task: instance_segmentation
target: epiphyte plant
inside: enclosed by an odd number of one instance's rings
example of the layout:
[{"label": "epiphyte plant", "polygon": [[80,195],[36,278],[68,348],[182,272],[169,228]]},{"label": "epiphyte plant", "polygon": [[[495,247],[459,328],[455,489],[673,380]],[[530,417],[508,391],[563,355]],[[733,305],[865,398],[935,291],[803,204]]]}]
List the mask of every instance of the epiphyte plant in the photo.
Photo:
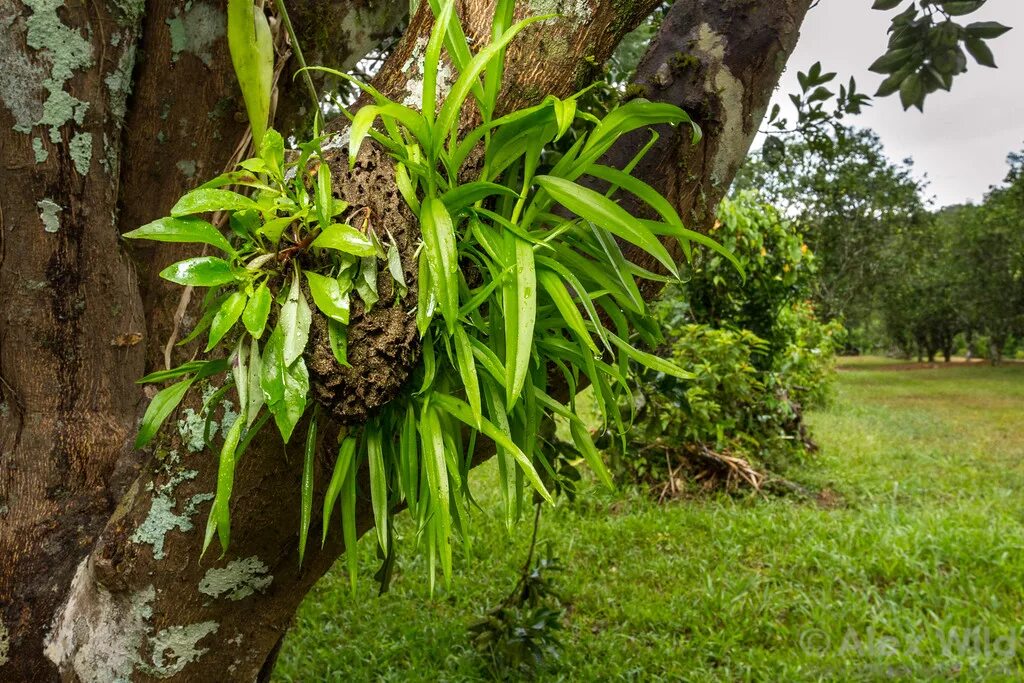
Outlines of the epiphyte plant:
[{"label": "epiphyte plant", "polygon": [[[424,54],[422,111],[412,109],[341,72],[313,66],[355,83],[372,101],[349,116],[348,147],[352,166],[362,145],[377,144],[394,160],[396,186],[420,224],[416,317],[423,358],[401,392],[360,427],[343,429],[322,509],[322,539],[326,539],[334,507],[339,507],[350,576],[354,586],[356,473],[366,461],[378,543],[385,552],[393,548],[390,517],[402,504],[410,509],[429,560],[431,586],[439,563],[446,582],[451,579],[453,538],[468,540],[471,497],[468,476],[480,434],[494,444],[505,521],[510,527],[527,505],[527,486],[548,501],[556,447],[548,427],[555,416],[567,421],[575,451],[609,487],[611,479],[574,402],[577,389],[589,382],[604,425],[622,435],[628,429],[617,399],[627,391],[629,361],[684,379],[688,375],[672,363],[634,347],[634,337],[653,347],[661,341],[636,282],[638,278],[669,279],[679,276],[676,263],[661,239],[676,239],[687,256],[694,241],[731,256],[706,236],[687,229],[669,201],[630,173],[650,144],[623,170],[601,164],[602,156],[623,134],[657,124],[690,124],[695,142],[701,132],[684,111],[675,106],[636,98],[598,118],[577,108],[577,95],[564,99],[549,96],[532,106],[497,116],[507,46],[525,27],[556,15],[533,16],[513,23],[513,0],[497,2],[490,42],[472,54],[451,0],[429,0],[435,20]],[[287,161],[282,136],[270,128],[259,138],[258,155],[182,197],[168,216],[129,233],[125,237],[200,243],[221,251],[220,256],[197,256],[169,266],[161,275],[180,284],[207,288],[202,317],[189,337],[208,331],[207,354],[224,349],[218,357],[151,374],[141,382],[178,381],[156,394],[144,418],[136,445],[146,445],[196,381],[227,371],[241,408],[221,447],[217,489],[207,526],[204,549],[215,533],[226,551],[230,536],[230,503],[235,464],[271,415],[284,442],[308,415],[301,498],[300,563],[311,525],[314,460],[319,415],[306,364],[313,316],[325,317],[336,363],[345,364],[350,301],[354,291],[367,307],[401,303],[376,300],[377,261],[385,261],[400,287],[405,288],[395,244],[374,232],[364,213],[334,197],[317,122],[313,140],[297,144],[298,154]],[[244,46],[231,49],[254,132],[266,127],[265,81],[251,73],[267,67],[259,32],[228,28]],[[230,0],[229,21],[258,26],[266,18],[244,0]],[[669,275],[657,275],[626,260],[620,242],[646,251]],[[616,192],[629,192],[647,205],[658,220],[633,217],[614,200]],[[444,52],[458,77],[439,102],[436,78]],[[551,148],[573,126],[580,132],[570,149],[556,156]],[[228,236],[199,216],[213,212],[228,215]],[[476,127],[460,130],[464,111],[475,107]],[[286,8],[276,4],[288,27]]]}]

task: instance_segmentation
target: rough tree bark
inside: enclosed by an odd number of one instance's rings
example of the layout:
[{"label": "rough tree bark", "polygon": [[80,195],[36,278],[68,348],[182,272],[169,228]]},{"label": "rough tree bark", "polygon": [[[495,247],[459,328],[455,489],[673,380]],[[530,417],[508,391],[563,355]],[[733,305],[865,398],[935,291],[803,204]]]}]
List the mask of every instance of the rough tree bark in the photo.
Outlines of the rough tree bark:
[{"label": "rough tree bark", "polygon": [[[269,439],[252,447],[235,474],[232,546],[227,557],[198,559],[201,526],[214,488],[215,457],[206,450],[202,425],[185,409],[179,427],[146,459],[129,448],[145,397],[132,382],[145,370],[161,365],[181,294],[159,282],[154,273],[181,254],[172,247],[135,250],[130,261],[116,235],[165,213],[179,194],[227,162],[243,129],[223,42],[220,5],[165,0],[146,4],[0,0],[0,150],[4,182],[0,184],[0,603],[0,678],[15,680],[212,680],[252,680],[265,670],[300,600],[343,549],[335,534],[298,569],[296,538],[300,460]],[[665,135],[638,173],[672,198],[693,226],[703,230],[748,148],[811,0],[678,0],[637,74],[648,95],[686,107],[704,127],[705,139],[695,148],[674,134]],[[580,88],[626,32],[656,4],[654,0],[577,2],[534,0],[516,9],[522,15],[555,9],[566,16],[528,31],[510,52],[505,107]],[[318,61],[343,66],[402,20],[391,3],[291,1],[298,29],[319,51]],[[366,341],[364,363],[382,371],[352,379],[367,404],[387,399],[372,383],[400,381],[416,358],[408,320],[366,315],[352,331]],[[392,220],[406,246],[406,269],[417,229],[393,188],[386,160],[367,147],[353,173],[348,173],[337,137],[336,192]],[[422,50],[431,19],[422,6],[376,82],[399,99],[418,93]],[[463,0],[459,7],[471,37],[484,37],[493,1]],[[301,106],[285,78],[278,102],[283,113]],[[610,154],[613,162],[630,157],[638,142],[629,138]],[[321,484],[333,450],[325,446],[317,478]],[[361,509],[359,529],[370,528],[370,511]]]}]

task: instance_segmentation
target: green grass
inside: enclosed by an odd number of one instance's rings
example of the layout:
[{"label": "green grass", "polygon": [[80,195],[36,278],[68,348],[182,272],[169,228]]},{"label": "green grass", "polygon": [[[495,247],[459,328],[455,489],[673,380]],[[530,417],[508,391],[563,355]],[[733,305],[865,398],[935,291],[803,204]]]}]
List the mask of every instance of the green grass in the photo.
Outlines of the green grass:
[{"label": "green grass", "polygon": [[[712,496],[657,505],[636,491],[605,492],[588,488],[578,500],[545,512],[541,535],[567,568],[557,582],[571,603],[562,659],[544,680],[1020,680],[1024,667],[1024,367],[957,367],[928,370],[887,370],[885,362],[871,359],[841,373],[833,407],[809,416],[821,452],[786,475],[813,490],[828,490],[827,499]],[[407,551],[390,593],[377,599],[371,585],[374,557],[370,537],[361,544],[363,575],[358,597],[350,597],[341,563],[309,594],[284,648],[275,678],[281,681],[344,680],[481,680],[480,662],[467,644],[466,627],[511,590],[529,542],[528,522],[506,535],[499,519],[493,471],[485,467],[477,474],[483,512],[475,515],[476,539],[471,560],[460,556],[452,589],[429,596],[424,563]]]}]

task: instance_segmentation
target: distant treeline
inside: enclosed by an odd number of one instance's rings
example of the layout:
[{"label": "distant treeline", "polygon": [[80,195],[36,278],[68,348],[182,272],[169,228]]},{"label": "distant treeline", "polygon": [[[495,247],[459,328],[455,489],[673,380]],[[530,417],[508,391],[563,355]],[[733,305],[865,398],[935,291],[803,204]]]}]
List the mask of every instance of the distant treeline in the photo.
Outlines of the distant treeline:
[{"label": "distant treeline", "polygon": [[1024,350],[1024,153],[1009,154],[1010,169],[1003,183],[991,189],[980,204],[929,210],[925,200],[926,187],[911,175],[911,162],[893,163],[885,156],[877,134],[868,130],[838,128],[834,135],[788,145],[782,158],[752,158],[740,175],[739,188],[753,188],[795,221],[818,258],[818,269],[813,296],[823,317],[841,320],[849,331],[847,352],[884,351],[921,359],[965,353],[998,361]]}]

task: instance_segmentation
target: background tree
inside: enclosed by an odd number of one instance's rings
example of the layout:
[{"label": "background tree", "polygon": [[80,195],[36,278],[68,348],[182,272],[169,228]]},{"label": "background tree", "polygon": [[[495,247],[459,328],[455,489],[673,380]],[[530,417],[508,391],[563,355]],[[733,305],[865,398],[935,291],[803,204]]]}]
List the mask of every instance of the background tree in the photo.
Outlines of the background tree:
[{"label": "background tree", "polygon": [[1024,154],[1014,153],[1008,156],[1010,169],[1003,185],[992,189],[979,206],[958,207],[942,213],[939,218],[950,225],[950,236],[963,283],[961,306],[967,318],[964,330],[988,337],[989,349],[983,349],[994,363],[1000,361],[1008,341],[1024,334]]},{"label": "background tree", "polygon": [[763,198],[795,221],[819,263],[814,296],[823,317],[841,319],[851,331],[868,322],[892,236],[927,219],[921,184],[913,177],[909,163],[895,164],[886,157],[880,140],[874,131],[837,126],[833,133],[796,141],[787,145],[780,158],[751,157],[736,182],[736,188],[758,188]]}]

